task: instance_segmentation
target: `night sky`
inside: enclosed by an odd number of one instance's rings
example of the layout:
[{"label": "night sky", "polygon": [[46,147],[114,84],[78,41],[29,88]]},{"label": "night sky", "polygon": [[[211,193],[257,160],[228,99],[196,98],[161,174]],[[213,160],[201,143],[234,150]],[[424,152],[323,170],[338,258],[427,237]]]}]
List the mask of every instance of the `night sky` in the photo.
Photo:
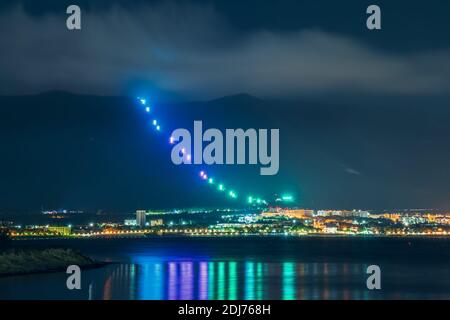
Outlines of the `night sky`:
[{"label": "night sky", "polygon": [[[46,209],[68,208],[90,210],[104,209],[112,212],[133,211],[138,208],[164,208],[194,206],[228,206],[234,203],[199,183],[195,166],[174,166],[170,161],[170,150],[166,138],[170,131],[180,126],[192,129],[192,120],[203,120],[205,127],[226,128],[280,128],[280,173],[272,177],[259,176],[259,166],[215,166],[207,169],[243,195],[251,192],[268,198],[275,193],[292,192],[300,206],[316,208],[450,208],[450,169],[450,40],[448,36],[450,3],[446,1],[375,1],[382,8],[382,30],[370,31],[365,28],[366,9],[373,1],[157,1],[25,1],[3,0],[0,5],[0,191],[0,213],[31,212]],[[166,133],[156,134],[133,98],[143,94],[151,98]],[[65,26],[65,7],[75,2],[82,11],[82,31],[68,31]]]}]

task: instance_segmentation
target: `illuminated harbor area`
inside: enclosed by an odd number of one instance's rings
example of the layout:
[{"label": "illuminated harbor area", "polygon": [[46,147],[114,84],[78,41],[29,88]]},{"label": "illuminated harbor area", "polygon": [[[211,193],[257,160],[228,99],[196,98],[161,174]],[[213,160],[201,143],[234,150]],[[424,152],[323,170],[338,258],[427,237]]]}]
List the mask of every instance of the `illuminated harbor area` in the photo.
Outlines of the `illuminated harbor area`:
[{"label": "illuminated harbor area", "polygon": [[[318,210],[287,207],[261,207],[254,206],[244,209],[189,209],[162,211],[140,210],[130,214],[100,216],[76,211],[60,210],[42,212],[41,222],[30,224],[19,224],[15,221],[2,220],[2,233],[14,239],[23,239],[41,237],[85,237],[134,237],[157,236],[204,236],[215,237],[232,236],[277,236],[337,235],[344,236],[366,235],[391,236],[446,236],[450,234],[450,213],[444,211],[427,209],[415,210],[382,211],[378,212],[363,210]],[[85,221],[93,218],[88,222],[79,222],[81,219]]]}]

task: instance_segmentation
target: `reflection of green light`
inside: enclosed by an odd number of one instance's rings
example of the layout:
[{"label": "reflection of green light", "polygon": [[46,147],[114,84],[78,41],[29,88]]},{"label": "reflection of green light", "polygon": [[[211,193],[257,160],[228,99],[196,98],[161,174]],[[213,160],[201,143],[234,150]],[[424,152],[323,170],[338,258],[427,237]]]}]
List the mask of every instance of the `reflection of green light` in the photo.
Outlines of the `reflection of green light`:
[{"label": "reflection of green light", "polygon": [[258,300],[262,300],[263,298],[263,278],[262,263],[257,263],[256,282],[256,295],[257,295],[256,299]]},{"label": "reflection of green light", "polygon": [[214,181],[213,178],[209,178],[208,182],[209,184],[213,184]]},{"label": "reflection of green light", "polygon": [[237,298],[237,281],[236,262],[230,262],[229,265],[229,276],[228,281],[229,279],[228,294],[228,299],[231,300],[236,300]]},{"label": "reflection of green light", "polygon": [[261,199],[257,198],[259,199],[256,200],[259,205],[261,203]]},{"label": "reflection of green light", "polygon": [[220,191],[224,191],[224,187],[221,183],[218,188]]},{"label": "reflection of green light", "polygon": [[245,299],[248,300],[253,300],[255,299],[254,290],[255,289],[254,284],[254,263],[252,262],[247,262],[246,264],[245,279]]},{"label": "reflection of green light", "polygon": [[248,198],[248,203],[252,203],[253,201],[253,199],[250,195]]},{"label": "reflection of green light", "polygon": [[209,262],[208,265],[208,300],[214,300],[215,298],[215,291],[214,293],[215,287],[215,269],[215,263],[213,262]]},{"label": "reflection of green light", "polygon": [[284,262],[283,265],[282,270],[283,268],[282,278],[283,282],[282,287],[283,300],[294,300],[296,299],[295,290],[295,267],[294,263],[290,262]]},{"label": "reflection of green light", "polygon": [[280,198],[284,201],[292,201],[293,199],[294,198],[290,195],[284,195]]},{"label": "reflection of green light", "polygon": [[219,262],[218,265],[218,290],[217,299],[220,300],[224,300],[225,298],[225,263],[223,262]]}]

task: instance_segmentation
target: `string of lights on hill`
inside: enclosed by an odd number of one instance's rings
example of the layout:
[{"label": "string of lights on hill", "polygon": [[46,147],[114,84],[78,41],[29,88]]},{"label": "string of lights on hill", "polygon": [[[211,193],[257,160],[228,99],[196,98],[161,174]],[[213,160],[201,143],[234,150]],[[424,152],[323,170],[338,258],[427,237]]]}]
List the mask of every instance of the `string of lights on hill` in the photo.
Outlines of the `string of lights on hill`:
[{"label": "string of lights on hill", "polygon": [[[234,200],[239,198],[238,193],[232,188],[226,185],[211,175],[204,169],[199,172],[199,178],[203,181],[214,190],[223,194]],[[248,195],[245,199],[247,205],[254,206],[267,206],[268,202],[263,198],[252,195]],[[145,113],[150,115],[154,114],[154,113],[148,99],[142,97],[138,97],[137,100],[139,105],[144,109]],[[157,118],[152,118],[151,122],[153,127],[156,131],[161,132],[162,128],[160,123]],[[276,201],[291,202],[293,201],[293,197],[289,195],[285,195],[276,199]],[[189,163],[192,157],[183,147],[181,151],[181,156],[185,157]],[[175,143],[174,139],[171,135],[168,139],[169,144],[173,144]]]}]

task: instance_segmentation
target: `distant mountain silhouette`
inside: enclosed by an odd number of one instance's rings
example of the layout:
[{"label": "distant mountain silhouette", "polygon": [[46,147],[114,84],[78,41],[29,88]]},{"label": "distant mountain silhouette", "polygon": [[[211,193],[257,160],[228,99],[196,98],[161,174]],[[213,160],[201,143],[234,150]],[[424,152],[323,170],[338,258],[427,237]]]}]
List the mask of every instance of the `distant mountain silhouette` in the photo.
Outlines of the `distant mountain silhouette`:
[{"label": "distant mountain silhouette", "polygon": [[0,97],[0,211],[17,210],[38,210],[43,205],[47,208],[69,207],[82,209],[133,210],[140,207],[166,207],[231,205],[228,201],[206,189],[196,178],[196,167],[174,166],[170,161],[170,146],[166,143],[171,130],[181,127],[191,129],[194,120],[202,120],[205,128],[280,128],[280,173],[275,177],[261,177],[257,166],[216,166],[207,168],[227,183],[236,185],[243,193],[248,190],[266,196],[285,191],[296,193],[301,205],[308,207],[370,208],[389,207],[449,207],[450,179],[450,110],[424,103],[398,104],[380,102],[378,107],[371,107],[302,101],[274,101],[256,98],[247,94],[238,94],[204,102],[174,103],[154,103],[152,117],[158,118],[163,128],[162,133],[155,133],[146,114],[133,98],[80,95],[57,91],[37,95]]},{"label": "distant mountain silhouette", "polygon": [[210,103],[232,103],[236,102],[241,103],[262,103],[264,100],[258,98],[246,93],[237,93],[239,94],[230,95],[222,97],[208,101]]}]

